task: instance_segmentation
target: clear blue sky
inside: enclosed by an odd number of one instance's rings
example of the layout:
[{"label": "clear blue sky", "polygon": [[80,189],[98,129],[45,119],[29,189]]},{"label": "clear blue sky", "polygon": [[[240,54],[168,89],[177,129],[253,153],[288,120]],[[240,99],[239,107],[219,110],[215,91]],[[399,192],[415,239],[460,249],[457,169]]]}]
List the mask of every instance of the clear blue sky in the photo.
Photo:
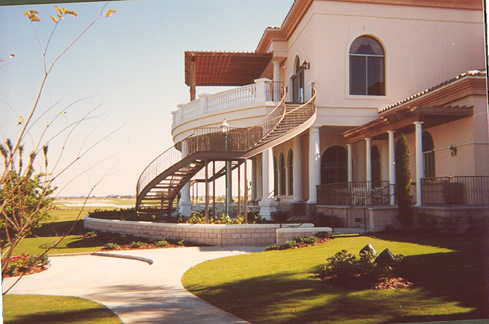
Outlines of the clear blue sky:
[{"label": "clear blue sky", "polygon": [[[101,177],[105,178],[92,194],[99,196],[111,194],[134,194],[138,176],[150,161],[173,144],[171,138],[171,111],[177,110],[177,104],[189,102],[189,90],[184,81],[184,50],[254,51],[266,27],[281,24],[294,0],[139,0],[109,2],[105,8],[116,10],[112,17],[100,20],[59,62],[52,74],[41,101],[40,109],[44,111],[54,105],[52,112],[41,119],[32,130],[33,138],[37,137],[46,124],[46,120],[66,110],[48,130],[53,134],[95,107],[101,106],[91,115],[98,118],[91,119],[75,130],[55,172],[85,149],[109,133],[114,133],[78,162],[55,183],[62,188],[61,196],[84,195]],[[39,11],[41,21],[34,24],[44,44],[54,24],[49,17],[56,14],[53,5],[0,7],[0,59],[4,60],[0,65],[0,139],[14,138],[21,128],[17,124],[21,116],[25,116],[33,105],[43,74],[40,47],[30,23],[23,12],[33,9]],[[57,4],[77,13],[79,18],[67,17],[58,27],[48,51],[48,63],[101,11],[105,3]],[[58,138],[49,143],[49,166],[54,168],[63,142]],[[25,144],[29,152],[35,143],[28,138]],[[212,91],[197,88],[197,93]],[[76,105],[68,109],[69,105],[78,100]],[[84,174],[73,180],[80,173]],[[9,59],[11,53],[16,55]]]}]

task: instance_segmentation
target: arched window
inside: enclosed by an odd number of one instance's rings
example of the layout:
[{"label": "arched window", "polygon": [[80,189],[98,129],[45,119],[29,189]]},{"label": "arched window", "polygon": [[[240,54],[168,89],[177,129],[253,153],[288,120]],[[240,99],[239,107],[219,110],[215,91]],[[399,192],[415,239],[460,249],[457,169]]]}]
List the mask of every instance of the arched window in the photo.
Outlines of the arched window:
[{"label": "arched window", "polygon": [[274,196],[277,196],[278,194],[278,173],[277,160],[275,156],[273,158],[274,177]]},{"label": "arched window", "polygon": [[333,146],[326,150],[321,159],[321,184],[326,184],[346,182],[348,181],[347,152],[345,148],[338,146]]},{"label": "arched window", "polygon": [[432,137],[430,133],[425,131],[422,135],[422,146],[424,161],[424,165],[425,173],[424,175],[426,178],[435,177],[435,161],[434,146],[434,142]]},{"label": "arched window", "polygon": [[293,193],[293,151],[290,149],[288,152],[288,177],[287,181],[288,191],[288,195],[292,195]]},{"label": "arched window", "polygon": [[300,103],[304,102],[304,67],[302,67],[300,62],[300,58],[297,56],[295,60],[294,73],[291,78],[292,94],[292,102],[296,102]]},{"label": "arched window", "polygon": [[286,193],[286,168],[284,155],[285,154],[281,153],[279,162],[280,166],[279,186],[279,195],[285,195]]},{"label": "arched window", "polygon": [[350,70],[350,95],[361,95],[378,96],[385,95],[385,59],[383,47],[378,41],[371,37],[367,36],[361,36],[352,43],[349,54]]},{"label": "arched window", "polygon": [[371,148],[371,167],[372,183],[372,187],[380,187],[381,185],[381,168],[380,153],[378,147],[374,144]]}]

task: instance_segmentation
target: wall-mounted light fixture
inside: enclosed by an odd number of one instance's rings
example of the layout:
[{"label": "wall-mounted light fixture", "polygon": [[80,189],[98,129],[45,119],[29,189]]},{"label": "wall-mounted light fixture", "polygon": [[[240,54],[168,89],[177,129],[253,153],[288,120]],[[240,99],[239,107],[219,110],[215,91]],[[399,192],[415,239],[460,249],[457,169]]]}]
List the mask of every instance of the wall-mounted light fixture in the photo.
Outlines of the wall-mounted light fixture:
[{"label": "wall-mounted light fixture", "polygon": [[310,62],[309,62],[305,60],[304,61],[301,65],[300,67],[303,69],[308,70],[310,69]]},{"label": "wall-mounted light fixture", "polygon": [[451,156],[456,156],[457,154],[457,149],[453,144],[451,145],[450,146],[450,152]]}]

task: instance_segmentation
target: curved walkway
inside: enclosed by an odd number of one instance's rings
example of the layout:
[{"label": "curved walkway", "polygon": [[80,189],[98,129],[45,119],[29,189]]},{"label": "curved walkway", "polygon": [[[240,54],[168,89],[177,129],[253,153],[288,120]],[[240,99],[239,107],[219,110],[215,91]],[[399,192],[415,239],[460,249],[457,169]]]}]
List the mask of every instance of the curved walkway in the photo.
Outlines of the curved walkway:
[{"label": "curved walkway", "polygon": [[[232,255],[262,251],[261,247],[189,247],[187,248],[139,250],[109,252],[113,254],[123,254],[137,257],[141,260],[90,255],[81,255],[50,258],[51,264],[50,269],[41,273],[25,277],[8,293],[15,294],[33,294],[71,296],[86,298],[104,304],[119,316],[124,323],[248,323],[211,305],[185,290],[181,283],[181,278],[185,271],[197,264],[209,260]],[[14,278],[6,278],[3,283],[3,287],[9,287]],[[151,259],[154,263],[142,262],[142,258]]]}]

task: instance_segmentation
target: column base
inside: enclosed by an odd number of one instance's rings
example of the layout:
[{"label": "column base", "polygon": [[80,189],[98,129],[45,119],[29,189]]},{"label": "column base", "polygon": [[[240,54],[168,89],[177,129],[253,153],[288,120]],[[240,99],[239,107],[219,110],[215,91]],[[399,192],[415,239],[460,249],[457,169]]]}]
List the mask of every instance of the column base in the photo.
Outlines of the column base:
[{"label": "column base", "polygon": [[260,210],[260,216],[266,219],[267,220],[271,220],[271,213],[276,211],[277,210],[278,202],[274,199],[263,199],[259,202]]},{"label": "column base", "polygon": [[180,200],[178,204],[179,208],[179,214],[183,216],[189,216],[191,215],[192,207],[192,202],[190,201],[182,201]]}]

